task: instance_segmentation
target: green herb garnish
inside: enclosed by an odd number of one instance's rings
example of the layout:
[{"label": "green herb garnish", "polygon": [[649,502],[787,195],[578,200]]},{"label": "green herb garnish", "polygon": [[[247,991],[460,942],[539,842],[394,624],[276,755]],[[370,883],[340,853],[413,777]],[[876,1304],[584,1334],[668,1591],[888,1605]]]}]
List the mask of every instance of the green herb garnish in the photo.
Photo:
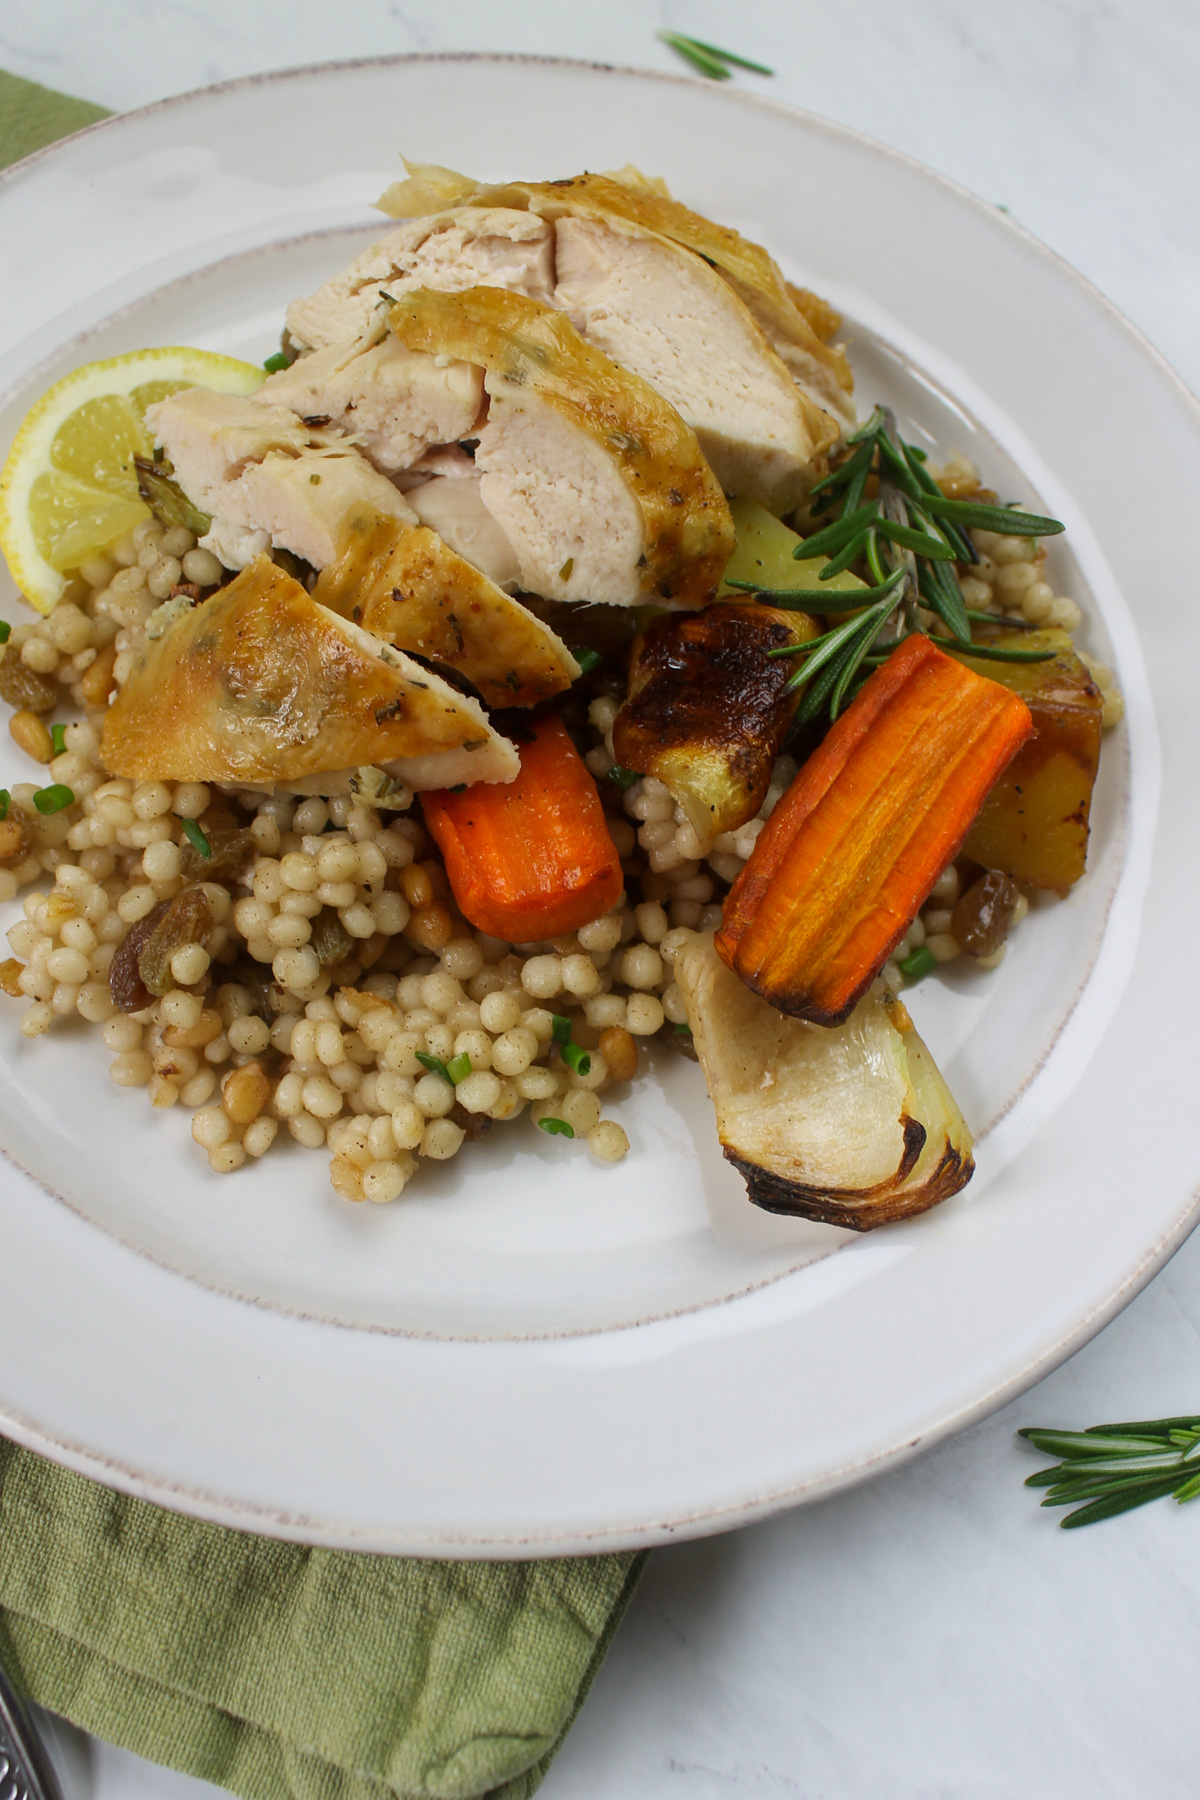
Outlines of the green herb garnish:
[{"label": "green herb garnish", "polygon": [[585,1076],[590,1072],[591,1062],[590,1055],[577,1044],[572,1041],[572,1022],[569,1018],[559,1015],[552,1015],[552,1041],[559,1048],[562,1061],[580,1076]]},{"label": "green herb garnish", "polygon": [[906,981],[912,983],[917,982],[933,972],[938,966],[937,959],[927,946],[922,944],[897,964]]},{"label": "green herb garnish", "polygon": [[[860,669],[876,667],[910,635],[924,633],[938,646],[985,660],[1018,663],[1050,660],[1055,653],[973,643],[972,623],[993,622],[991,615],[972,614],[965,604],[954,565],[979,561],[967,529],[984,529],[1015,535],[1044,536],[1064,530],[1059,521],[1002,507],[947,500],[926,466],[926,452],[900,439],[891,410],[878,405],[865,424],[847,438],[847,458],[813,487],[817,529],[793,548],[795,559],[825,558],[816,580],[822,584],[863,559],[874,585],[824,594],[819,586],[771,589],[736,580],[729,585],[755,593],[773,605],[816,612],[828,618],[847,613],[856,614],[804,643],[771,650],[768,655],[802,658],[785,691],[806,690],[794,718],[801,727],[825,712],[831,722],[861,687]],[[932,613],[948,635],[929,631],[924,621]],[[873,474],[878,496],[868,500],[865,487]]]},{"label": "green herb garnish", "polygon": [[614,767],[607,771],[607,778],[613,781],[620,790],[626,791],[642,779],[642,773],[625,768],[615,764]]},{"label": "green herb garnish", "polygon": [[6,820],[8,815],[11,802],[11,795],[9,790],[5,789],[0,789],[0,822]]},{"label": "green herb garnish", "polygon": [[1044,1454],[1063,1460],[1028,1477],[1025,1486],[1049,1490],[1041,1505],[1077,1507],[1059,1522],[1063,1528],[1077,1528],[1132,1509],[1160,1497],[1171,1495],[1181,1504],[1200,1495],[1200,1417],[1181,1417],[1101,1425],[1079,1433],[1026,1427],[1018,1433]]},{"label": "green herb garnish", "polygon": [[575,1135],[573,1127],[566,1121],[558,1118],[550,1117],[545,1117],[537,1121],[538,1127],[549,1135],[561,1135],[572,1139]]},{"label": "green herb garnish", "polygon": [[202,858],[209,859],[212,854],[210,842],[196,819],[186,818],[182,821],[183,833],[191,845]]},{"label": "green herb garnish", "polygon": [[280,372],[290,366],[290,359],[282,350],[273,354],[264,360],[262,367],[269,374]]},{"label": "green herb garnish", "polygon": [[65,736],[66,727],[65,723],[54,723],[49,727],[52,743],[54,757],[62,756],[66,751]]},{"label": "green herb garnish", "polygon": [[585,675],[590,673],[600,665],[603,659],[597,650],[589,648],[578,648],[571,652],[579,666],[581,674]]},{"label": "green herb garnish", "polygon": [[734,67],[769,76],[775,75],[773,69],[732,52],[683,34],[661,29],[656,35],[659,40],[674,50],[700,72],[711,79],[728,80]]},{"label": "green herb garnish", "polygon": [[33,796],[34,805],[41,814],[48,815],[58,813],[73,804],[75,796],[71,788],[61,783],[55,783],[37,791]]},{"label": "green herb garnish", "polygon": [[414,1056],[431,1073],[438,1074],[453,1087],[473,1071],[469,1053],[460,1053],[446,1062],[430,1053],[417,1051]]},{"label": "green herb garnish", "polygon": [[674,1031],[676,1035],[686,1035],[690,1037],[693,1035],[691,1027],[686,1023],[676,1023],[674,1026]]},{"label": "green herb garnish", "polygon": [[11,624],[5,620],[0,620],[0,644],[4,644],[8,642],[11,634]]}]

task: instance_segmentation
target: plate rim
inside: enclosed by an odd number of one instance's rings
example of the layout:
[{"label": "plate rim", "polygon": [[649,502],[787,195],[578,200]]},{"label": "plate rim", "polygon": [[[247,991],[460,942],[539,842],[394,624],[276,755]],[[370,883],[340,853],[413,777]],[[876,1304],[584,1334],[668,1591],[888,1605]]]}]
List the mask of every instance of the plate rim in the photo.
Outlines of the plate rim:
[{"label": "plate rim", "polygon": [[[516,1540],[399,1528],[390,1534],[329,1519],[301,1517],[183,1483],[173,1484],[38,1426],[0,1404],[0,1427],[14,1440],[79,1472],[172,1509],[238,1528],[314,1543],[406,1553],[495,1557],[556,1554],[656,1543],[748,1523],[809,1499],[839,1491],[903,1461],[996,1410],[1060,1364],[1106,1325],[1146,1285],[1200,1221],[1200,1191],[1197,1187],[1139,1260],[1071,1328],[987,1392],[951,1410],[918,1435],[862,1455],[838,1467],[732,1502],[700,1507],[634,1530],[626,1526],[592,1532],[525,1534]],[[683,74],[578,58],[475,51],[408,53],[326,61],[255,73],[188,90],[94,122],[67,138],[38,149],[0,173],[0,195],[74,141],[195,102],[293,80],[336,77],[365,69],[467,63],[584,71],[711,92],[710,84]],[[882,157],[937,185],[1050,265],[1092,301],[1163,377],[1200,426],[1200,401],[1163,353],[1090,279],[1018,221],[941,171],[848,125],[766,94],[740,88],[724,90],[721,99],[802,122],[811,129]]]}]

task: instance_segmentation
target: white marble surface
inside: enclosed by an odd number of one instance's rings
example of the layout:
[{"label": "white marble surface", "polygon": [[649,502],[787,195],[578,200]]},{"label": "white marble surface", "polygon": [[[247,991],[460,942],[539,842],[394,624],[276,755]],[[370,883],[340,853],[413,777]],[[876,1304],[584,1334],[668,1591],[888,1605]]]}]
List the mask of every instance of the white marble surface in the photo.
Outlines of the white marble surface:
[{"label": "white marble surface", "polygon": [[[731,1536],[658,1552],[582,1717],[541,1791],[551,1800],[718,1800],[725,1795],[853,1800],[1185,1800],[1198,1790],[1196,1678],[1200,1670],[1200,1511],[1159,1504],[1084,1533],[1064,1536],[1020,1484],[1032,1464],[1011,1434],[1024,1421],[1076,1425],[1200,1406],[1200,1240],[1194,1240],[1113,1325],[1026,1399],[925,1457],[850,1494]],[[6,0],[0,10],[0,66],[123,109],[214,80],[292,63],[423,49],[505,49],[673,68],[652,30],[665,23],[775,63],[779,76],[746,83],[871,132],[995,200],[1091,277],[1200,391],[1200,137],[1193,100],[1200,81],[1200,6],[1187,0],[919,0],[840,0],[836,7],[788,0],[658,0],[454,0],[362,0],[337,9],[322,0]],[[68,1800],[199,1800],[215,1791],[91,1741],[60,1740]]]}]

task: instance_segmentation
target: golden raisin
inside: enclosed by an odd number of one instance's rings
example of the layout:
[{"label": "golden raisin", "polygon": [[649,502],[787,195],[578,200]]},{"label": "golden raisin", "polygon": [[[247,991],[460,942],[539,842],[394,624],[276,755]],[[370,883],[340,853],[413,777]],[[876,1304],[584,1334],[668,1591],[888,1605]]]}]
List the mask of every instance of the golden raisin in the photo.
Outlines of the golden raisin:
[{"label": "golden raisin", "polygon": [[0,866],[9,869],[15,868],[27,860],[36,847],[30,821],[22,808],[12,803],[6,818],[0,822]]},{"label": "golden raisin", "polygon": [[614,1081],[630,1081],[635,1076],[638,1066],[638,1047],[635,1039],[629,1031],[619,1026],[611,1026],[602,1031],[599,1038],[598,1048]]},{"label": "golden raisin", "polygon": [[0,963],[0,990],[11,997],[20,997],[19,979],[25,965],[15,958],[9,958]]},{"label": "golden raisin", "polygon": [[21,661],[20,655],[9,646],[0,661],[0,697],[12,708],[42,715],[53,710],[57,702],[59,691],[54,678],[36,673]]},{"label": "golden raisin", "polygon": [[453,933],[453,923],[448,909],[439,902],[432,902],[424,907],[414,911],[403,934],[410,943],[421,950],[429,952],[440,950],[450,939]]}]

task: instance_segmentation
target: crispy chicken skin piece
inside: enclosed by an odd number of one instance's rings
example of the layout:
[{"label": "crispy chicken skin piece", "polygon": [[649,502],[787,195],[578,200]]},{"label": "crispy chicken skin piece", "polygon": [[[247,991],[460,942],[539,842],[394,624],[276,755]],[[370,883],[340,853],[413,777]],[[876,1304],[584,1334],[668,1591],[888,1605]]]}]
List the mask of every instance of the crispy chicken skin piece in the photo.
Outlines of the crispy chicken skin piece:
[{"label": "crispy chicken skin piece", "polygon": [[516,208],[470,208],[411,219],[356,258],[345,269],[310,296],[293,301],[286,311],[288,330],[298,345],[315,350],[360,338],[369,329],[383,290],[397,297],[408,288],[423,287],[452,291],[478,286],[497,286],[549,303],[554,291],[552,226],[523,205]]},{"label": "crispy chicken skin piece", "polygon": [[706,260],[744,302],[800,386],[816,404],[847,425],[853,422],[852,377],[844,352],[822,341],[796,304],[777,265],[764,248],[672,200],[661,182],[647,180],[631,167],[616,174],[587,174],[548,183],[481,184],[437,166],[406,164],[410,177],[389,187],[377,204],[389,216],[407,219],[452,207],[525,208],[551,221],[567,215],[611,221],[617,219],[667,239]]},{"label": "crispy chicken skin piece", "polygon": [[300,784],[309,792],[325,791],[316,779],[370,764],[418,789],[514,779],[520,763],[511,743],[494,731],[478,703],[454,690],[436,674],[310,598],[303,587],[265,558],[261,558],[201,605],[182,611],[159,638],[148,641],[105,718],[102,737],[103,762],[114,774],[137,780],[185,780],[265,786]]},{"label": "crispy chicken skin piece", "polygon": [[613,725],[613,750],[619,764],[661,780],[687,815],[705,853],[719,834],[734,830],[756,815],[769,785],[771,772],[800,696],[784,692],[794,669],[787,658],[771,658],[767,651],[814,637],[818,627],[807,615],[758,605],[718,603],[697,613],[662,618],[648,625],[635,641],[630,668],[629,694]]},{"label": "crispy chicken skin piece", "polygon": [[484,503],[514,546],[524,589],[551,599],[579,599],[629,605],[649,601],[696,608],[711,598],[734,545],[730,508],[689,426],[648,384],[585,342],[561,312],[497,288],[477,288],[453,295],[418,289],[403,296],[389,314],[390,327],[408,348],[482,365],[490,408],[474,454]]},{"label": "crispy chicken skin piece", "polygon": [[587,341],[650,383],[696,431],[703,451],[726,492],[754,498],[779,514],[792,509],[806,492],[811,466],[836,437],[836,423],[805,396],[743,301],[709,264],[677,243],[623,220],[565,216],[556,221],[556,301]]},{"label": "crispy chicken skin piece", "polygon": [[556,634],[445,544],[427,527],[408,527],[366,508],[349,515],[340,558],[321,574],[312,597],[400,649],[449,665],[473,684],[489,707],[532,706],[567,689],[580,672],[578,663]]},{"label": "crispy chicken skin piece", "polygon": [[341,520],[354,503],[364,502],[409,523],[416,517],[397,489],[348,442],[325,440],[289,409],[195,387],[174,394],[147,409],[147,424],[173,466],[175,478],[190,499],[224,525],[267,532],[273,545],[289,550],[319,569],[335,558]]},{"label": "crispy chicken skin piece", "polygon": [[268,378],[252,397],[256,405],[286,407],[306,421],[352,433],[358,446],[377,470],[387,473],[409,469],[429,448],[469,437],[480,412],[483,396],[482,371],[460,361],[441,365],[436,359],[411,353],[389,334],[376,344],[353,339],[316,350]]}]

